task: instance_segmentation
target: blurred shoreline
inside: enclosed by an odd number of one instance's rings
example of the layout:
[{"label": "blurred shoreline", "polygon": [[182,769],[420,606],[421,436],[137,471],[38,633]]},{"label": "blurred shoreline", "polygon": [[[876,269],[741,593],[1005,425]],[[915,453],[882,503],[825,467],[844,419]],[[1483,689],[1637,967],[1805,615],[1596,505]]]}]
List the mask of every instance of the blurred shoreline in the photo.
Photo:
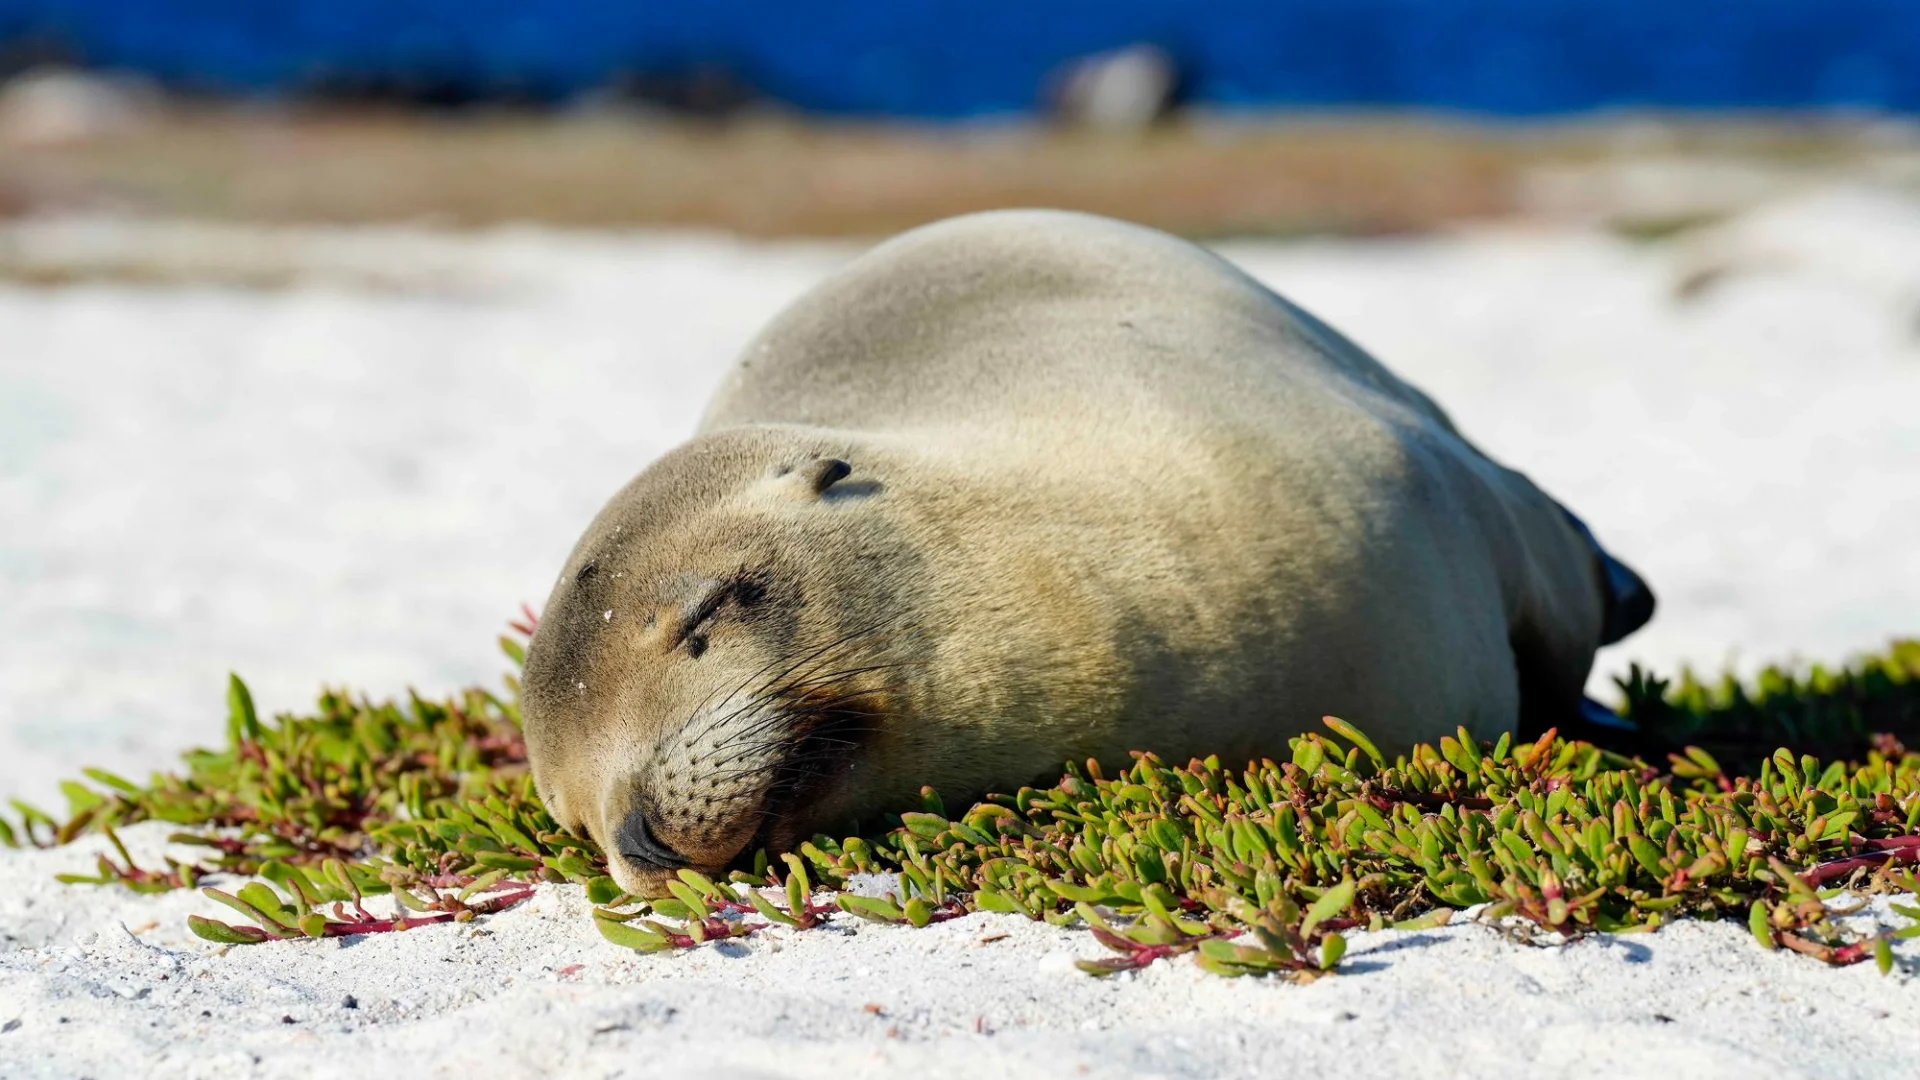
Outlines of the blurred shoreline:
[{"label": "blurred shoreline", "polygon": [[150,217],[291,224],[405,223],[454,229],[528,222],[562,227],[720,230],[754,238],[876,236],[956,213],[1018,204],[1064,207],[1118,216],[1199,238],[1427,233],[1456,222],[1520,217],[1579,222],[1652,236],[1713,220],[1797,190],[1844,179],[1920,193],[1920,125],[1881,117],[1621,115],[1546,122],[1500,121],[1421,113],[1190,114],[1143,130],[1109,131],[1024,122],[925,125],[823,122],[778,114],[700,121],[614,111],[425,113],[223,106],[110,98],[0,105],[0,217],[106,212]]}]

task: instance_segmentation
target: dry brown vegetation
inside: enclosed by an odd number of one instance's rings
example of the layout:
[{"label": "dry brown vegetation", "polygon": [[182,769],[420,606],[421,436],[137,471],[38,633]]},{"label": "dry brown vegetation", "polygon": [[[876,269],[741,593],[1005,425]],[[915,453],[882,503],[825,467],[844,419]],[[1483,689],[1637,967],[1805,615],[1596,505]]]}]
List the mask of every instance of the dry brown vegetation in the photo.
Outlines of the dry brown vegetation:
[{"label": "dry brown vegetation", "polygon": [[111,208],[168,216],[275,222],[431,221],[460,227],[521,220],[571,226],[712,227],[757,236],[879,234],[950,214],[1003,205],[1049,205],[1113,214],[1193,235],[1406,232],[1456,220],[1502,216],[1529,209],[1530,179],[1545,170],[1590,167],[1649,153],[1762,161],[1784,168],[1830,165],[1878,152],[1873,132],[1838,124],[1594,123],[1540,127],[1378,117],[1189,123],[1127,135],[1012,125],[941,128],[813,124],[763,117],[717,126],[617,117],[311,115],[283,112],[170,112],[131,131],[61,144],[0,147],[0,213]]}]

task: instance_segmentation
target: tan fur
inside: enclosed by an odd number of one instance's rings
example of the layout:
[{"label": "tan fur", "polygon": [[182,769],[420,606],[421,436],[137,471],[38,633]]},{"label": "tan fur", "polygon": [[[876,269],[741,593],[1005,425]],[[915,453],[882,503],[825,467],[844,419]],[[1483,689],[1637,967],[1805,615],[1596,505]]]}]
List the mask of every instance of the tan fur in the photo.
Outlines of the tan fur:
[{"label": "tan fur", "polygon": [[[526,673],[526,727],[537,780],[556,815],[619,852],[621,824],[638,810],[656,840],[699,869],[718,869],[754,843],[788,845],[850,815],[875,814],[931,784],[953,802],[1052,776],[1070,758],[1124,762],[1129,749],[1240,759],[1284,754],[1287,739],[1335,713],[1396,748],[1464,726],[1484,737],[1515,729],[1524,677],[1532,710],[1573,709],[1601,636],[1602,599],[1593,552],[1547,495],[1463,442],[1439,409],[1340,336],[1204,250],[1151,230],[1081,215],[1028,211],[975,215],[922,228],[880,246],[798,300],[751,344],[711,404],[697,436],[644,471],[603,509],[569,559],[534,639]],[[699,657],[675,642],[677,622],[710,600],[720,590]],[[627,888],[658,889],[667,869],[616,855],[615,875]]]}]

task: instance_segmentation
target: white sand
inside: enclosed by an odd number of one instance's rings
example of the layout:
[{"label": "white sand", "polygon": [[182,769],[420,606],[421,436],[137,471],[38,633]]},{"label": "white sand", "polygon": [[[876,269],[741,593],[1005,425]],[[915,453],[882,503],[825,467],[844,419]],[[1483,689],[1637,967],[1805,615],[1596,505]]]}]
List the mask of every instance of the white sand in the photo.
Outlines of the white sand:
[{"label": "white sand", "polygon": [[[236,231],[92,221],[0,228],[0,791],[52,802],[55,780],[91,763],[139,774],[220,733],[225,671],[240,670],[269,711],[303,704],[322,678],[386,693],[497,678],[492,633],[521,599],[537,603],[584,521],[622,481],[685,433],[731,352],[781,303],[848,255],[842,247],[759,247],[705,238]],[[1360,938],[1344,975],[1307,987],[1215,979],[1179,962],[1111,983],[1074,973],[1067,959],[1100,952],[1086,936],[984,915],[918,932],[859,925],[663,957],[635,957],[598,941],[577,891],[557,888],[480,926],[219,951],[186,935],[184,912],[224,910],[194,895],[153,898],[52,884],[50,874],[91,863],[91,843],[52,853],[0,853],[0,1075],[584,1074],[857,1075],[923,1070],[1064,1075],[1908,1075],[1920,1045],[1915,982],[1758,950],[1736,925],[1692,926],[1548,951],[1511,944],[1484,926]],[[1659,617],[1600,666],[1838,658],[1920,628],[1920,206],[1838,189],[1783,202],[1674,245],[1635,246],[1590,233],[1515,227],[1426,241],[1227,246],[1228,254],[1353,335],[1441,399],[1469,433],[1575,507],[1662,595]],[[10,267],[176,277],[178,285],[7,286]],[[142,826],[129,839],[152,854],[165,830]],[[1718,275],[1690,301],[1675,290],[1706,270]],[[296,289],[239,289],[293,275]]]},{"label": "white sand", "polygon": [[[530,903],[469,927],[432,927],[359,939],[277,943],[218,951],[186,934],[184,912],[219,908],[190,895],[146,900],[104,890],[50,889],[39,875],[87,861],[80,850],[9,857],[12,887],[0,901],[0,923],[22,939],[16,951],[0,952],[0,1026],[21,1022],[0,1038],[0,1073],[12,1076],[507,1076],[764,1076],[967,1075],[1455,1077],[1908,1077],[1920,1051],[1920,986],[1906,973],[1882,979],[1869,964],[1835,971],[1793,954],[1762,951],[1738,924],[1681,924],[1656,934],[1591,939],[1561,950],[1512,944],[1484,925],[1356,936],[1342,975],[1302,987],[1253,979],[1221,980],[1180,961],[1107,981],[1080,974],[1070,961],[1102,953],[1088,937],[1010,916],[975,915],[920,931],[872,926],[841,915],[831,927],[661,956],[636,956],[600,941],[578,888],[547,887]],[[159,826],[129,830],[141,847],[158,844]],[[1903,967],[1920,967],[1920,948],[1901,949]]]}]

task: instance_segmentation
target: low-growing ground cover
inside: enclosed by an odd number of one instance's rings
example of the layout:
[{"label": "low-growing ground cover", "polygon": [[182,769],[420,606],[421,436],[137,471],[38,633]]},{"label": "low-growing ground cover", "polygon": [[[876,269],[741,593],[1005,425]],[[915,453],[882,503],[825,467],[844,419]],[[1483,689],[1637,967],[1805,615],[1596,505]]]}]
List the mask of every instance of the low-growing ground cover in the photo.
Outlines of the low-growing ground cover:
[{"label": "low-growing ground cover", "polygon": [[1435,925],[1466,909],[1532,940],[1651,929],[1680,918],[1744,918],[1760,946],[1789,948],[1832,963],[1893,962],[1885,937],[1920,935],[1920,926],[1850,933],[1835,921],[1869,892],[1915,892],[1920,832],[1920,720],[1920,642],[1907,641],[1837,671],[1769,669],[1750,682],[1662,681],[1637,670],[1623,685],[1622,728],[1583,742],[1549,732],[1534,741],[1445,739],[1389,761],[1354,727],[1329,717],[1328,732],[1293,739],[1291,760],[1232,768],[1212,757],[1176,767],[1141,754],[1123,768],[1070,765],[1057,785],[997,796],[952,815],[933,791],[889,821],[841,840],[823,835],[776,859],[762,853],[721,883],[687,871],[667,900],[622,896],[592,843],[561,831],[538,802],[528,773],[512,677],[503,695],[473,688],[445,701],[376,702],[327,692],[311,713],[261,720],[238,677],[231,682],[226,747],[186,754],[182,769],[136,784],[96,769],[64,787],[70,805],[63,819],[16,802],[17,822],[0,821],[0,842],[49,846],[145,819],[171,822],[203,856],[153,867],[102,857],[96,875],[69,879],[161,892],[226,874],[266,879],[206,892],[243,916],[233,923],[193,917],[194,932],[222,943],[372,933],[487,915],[525,900],[540,880],[585,885],[603,936],[642,952],[683,948],[781,925],[809,929],[838,909],[881,922],[927,925],[977,908],[1084,926],[1115,955],[1082,965],[1100,974],[1133,969],[1182,952],[1217,974],[1275,973],[1306,979],[1339,966],[1345,929]]}]

